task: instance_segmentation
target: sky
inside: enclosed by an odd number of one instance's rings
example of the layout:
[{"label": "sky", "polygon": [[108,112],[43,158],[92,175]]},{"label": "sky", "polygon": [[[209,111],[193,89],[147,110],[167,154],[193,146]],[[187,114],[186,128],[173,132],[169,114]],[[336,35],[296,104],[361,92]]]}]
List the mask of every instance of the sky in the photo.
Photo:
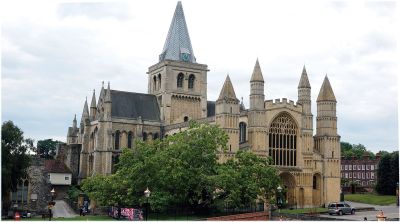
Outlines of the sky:
[{"label": "sky", "polygon": [[[208,74],[208,100],[216,100],[227,74],[229,74],[237,96],[249,107],[250,79],[256,59],[259,59],[265,82],[265,99],[287,98],[296,101],[298,84],[303,66],[305,64],[312,89],[312,111],[316,117],[316,100],[325,75],[328,75],[337,100],[338,132],[342,141],[364,145],[373,152],[398,150],[398,91],[399,81],[396,74],[398,66],[397,32],[398,27],[396,13],[398,6],[395,1],[271,1],[183,0],[182,3],[194,52],[198,63],[207,64],[210,70]],[[71,126],[75,113],[79,121],[86,96],[90,102],[94,88],[98,96],[103,81],[111,83],[111,89],[134,92],[147,93],[147,69],[158,62],[177,2],[173,0],[157,1],[1,1],[1,121],[11,120],[23,130],[25,136],[37,140],[50,138],[66,141],[67,127]]]}]

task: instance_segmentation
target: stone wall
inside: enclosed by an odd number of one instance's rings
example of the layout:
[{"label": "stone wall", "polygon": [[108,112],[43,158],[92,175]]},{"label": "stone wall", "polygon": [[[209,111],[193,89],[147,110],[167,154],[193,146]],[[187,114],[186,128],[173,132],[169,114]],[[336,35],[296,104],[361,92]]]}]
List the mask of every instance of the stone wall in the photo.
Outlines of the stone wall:
[{"label": "stone wall", "polygon": [[[27,170],[29,180],[28,199],[27,207],[26,209],[31,211],[34,213],[39,213],[47,209],[47,205],[51,198],[51,192],[50,194],[51,186],[47,182],[47,174],[44,169],[44,159],[39,158],[34,156],[31,161],[31,166]],[[31,198],[32,194],[37,194],[37,200],[32,202]]]}]

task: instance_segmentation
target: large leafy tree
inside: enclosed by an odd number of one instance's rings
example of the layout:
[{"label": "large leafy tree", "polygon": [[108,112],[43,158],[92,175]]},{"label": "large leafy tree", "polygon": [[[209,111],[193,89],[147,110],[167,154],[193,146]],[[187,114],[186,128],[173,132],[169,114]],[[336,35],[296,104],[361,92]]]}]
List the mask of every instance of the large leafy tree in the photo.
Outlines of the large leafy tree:
[{"label": "large leafy tree", "polygon": [[353,145],[347,142],[341,142],[341,152],[344,157],[349,158],[354,156],[358,159],[362,158],[363,156],[363,155],[367,154],[372,158],[376,157],[375,156],[371,151],[367,150],[365,146],[361,144],[353,144]]},{"label": "large leafy tree", "polygon": [[398,162],[399,160],[398,151],[397,151],[390,154],[388,153],[384,154],[381,158],[378,165],[376,190],[379,194],[388,195],[395,195],[396,185],[399,179],[399,173]]},{"label": "large leafy tree", "polygon": [[5,198],[10,191],[15,191],[16,189],[18,180],[25,175],[25,169],[29,166],[29,162],[30,158],[28,154],[28,150],[33,147],[33,141],[30,139],[24,139],[23,135],[23,131],[11,121],[7,121],[2,124],[1,140],[2,152],[2,201]]},{"label": "large leafy tree", "polygon": [[56,154],[56,148],[57,144],[61,141],[55,141],[52,139],[47,139],[43,140],[39,140],[37,143],[37,154],[42,158],[50,159],[54,159],[54,157]]},{"label": "large leafy tree", "polygon": [[234,159],[229,160],[218,169],[218,174],[215,178],[218,189],[216,193],[217,195],[217,200],[221,200],[225,206],[232,208],[251,206],[255,204],[256,200],[266,201],[275,195],[277,188],[281,181],[276,168],[270,165],[270,160],[266,158],[258,156],[255,153],[239,151],[236,155]]},{"label": "large leafy tree", "polygon": [[147,187],[152,191],[149,201],[153,209],[163,210],[169,207],[180,206],[186,206],[196,210],[206,209],[211,205],[212,199],[212,193],[215,188],[212,177],[216,174],[218,152],[226,149],[226,145],[228,137],[224,131],[216,126],[204,124],[199,124],[192,122],[188,130],[170,136],[161,141],[158,140],[148,143],[137,141],[135,149],[124,149],[117,167],[117,172],[113,175],[106,177],[99,176],[86,179],[83,183],[82,188],[88,195],[97,200],[100,204],[109,205],[113,205],[118,204],[127,206],[140,205],[147,201],[144,197],[143,192]]}]

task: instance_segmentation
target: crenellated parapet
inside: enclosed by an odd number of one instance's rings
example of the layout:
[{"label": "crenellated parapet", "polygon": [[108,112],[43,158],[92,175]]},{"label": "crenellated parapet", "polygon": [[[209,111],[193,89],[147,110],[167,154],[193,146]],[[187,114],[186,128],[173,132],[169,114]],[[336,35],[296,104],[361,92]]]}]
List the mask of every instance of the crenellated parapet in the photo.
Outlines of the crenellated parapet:
[{"label": "crenellated parapet", "polygon": [[287,98],[281,98],[283,99],[267,100],[264,103],[266,109],[269,110],[286,108],[296,112],[302,112],[302,105],[291,100],[287,100]]}]

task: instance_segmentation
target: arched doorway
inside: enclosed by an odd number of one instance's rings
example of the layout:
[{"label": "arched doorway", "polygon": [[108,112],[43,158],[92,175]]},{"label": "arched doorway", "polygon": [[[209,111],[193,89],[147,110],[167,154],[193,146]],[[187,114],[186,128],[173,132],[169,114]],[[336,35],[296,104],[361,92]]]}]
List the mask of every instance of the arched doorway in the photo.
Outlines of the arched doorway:
[{"label": "arched doorway", "polygon": [[313,185],[312,190],[313,194],[312,198],[313,202],[313,206],[321,206],[321,191],[322,185],[321,174],[319,173],[315,173],[313,176]]},{"label": "arched doorway", "polygon": [[286,203],[286,207],[293,207],[297,204],[296,199],[295,192],[295,188],[296,184],[294,176],[288,172],[284,172],[280,174],[280,177],[283,183],[284,187],[283,193],[284,203]]}]

